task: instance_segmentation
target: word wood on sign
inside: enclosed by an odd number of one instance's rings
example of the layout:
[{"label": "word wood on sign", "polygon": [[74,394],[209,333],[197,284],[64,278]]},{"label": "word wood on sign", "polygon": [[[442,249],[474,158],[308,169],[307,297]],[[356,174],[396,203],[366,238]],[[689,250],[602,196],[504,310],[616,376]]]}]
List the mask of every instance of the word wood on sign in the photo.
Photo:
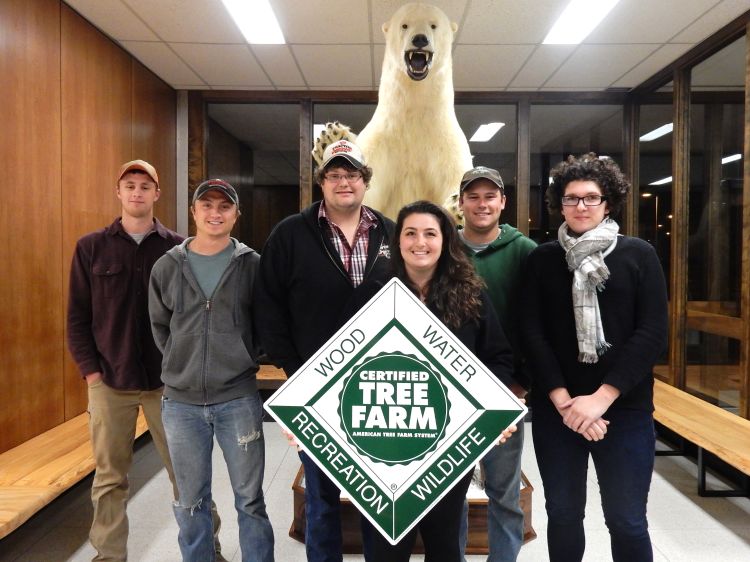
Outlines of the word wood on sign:
[{"label": "word wood on sign", "polygon": [[288,431],[294,435],[302,448],[391,543],[396,544],[497,442],[504,428],[523,419],[527,408],[396,278],[385,286],[269,399],[264,408]]}]

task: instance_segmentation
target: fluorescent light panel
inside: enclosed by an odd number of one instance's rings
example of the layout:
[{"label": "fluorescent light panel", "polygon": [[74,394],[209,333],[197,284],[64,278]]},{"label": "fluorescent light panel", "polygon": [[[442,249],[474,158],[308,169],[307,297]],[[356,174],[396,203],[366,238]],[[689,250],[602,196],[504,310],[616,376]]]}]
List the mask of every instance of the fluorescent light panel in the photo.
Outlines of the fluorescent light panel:
[{"label": "fluorescent light panel", "polygon": [[470,142],[486,142],[490,140],[505,124],[501,122],[494,122],[481,125],[479,127],[473,135],[470,140]]},{"label": "fluorescent light panel", "polygon": [[324,124],[314,124],[313,129],[313,140],[317,139],[320,135],[325,129],[326,125]]},{"label": "fluorescent light panel", "polygon": [[615,6],[619,0],[572,0],[568,5],[550,30],[542,43],[546,44],[578,44],[582,42]]},{"label": "fluorescent light panel", "polygon": [[653,141],[654,140],[672,132],[673,130],[673,123],[668,123],[653,130],[647,133],[640,137],[640,141],[645,142]]},{"label": "fluorescent light panel", "polygon": [[721,160],[722,164],[726,164],[731,162],[736,161],[742,158],[741,154],[737,153],[737,154],[730,155],[725,157]]},{"label": "fluorescent light panel", "polygon": [[671,183],[673,179],[672,175],[668,177],[664,178],[650,183],[649,185],[661,185],[669,183]]},{"label": "fluorescent light panel", "polygon": [[277,20],[268,0],[222,0],[226,8],[240,29],[247,42],[251,44],[285,44],[285,40]]}]

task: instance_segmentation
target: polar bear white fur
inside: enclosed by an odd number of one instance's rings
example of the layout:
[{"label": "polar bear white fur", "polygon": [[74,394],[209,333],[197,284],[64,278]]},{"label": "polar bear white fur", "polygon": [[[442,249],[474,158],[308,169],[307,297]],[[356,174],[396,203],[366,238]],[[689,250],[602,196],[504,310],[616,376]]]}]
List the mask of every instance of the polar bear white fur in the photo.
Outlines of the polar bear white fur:
[{"label": "polar bear white fur", "polygon": [[457,190],[463,173],[473,166],[468,143],[455,116],[451,48],[457,28],[439,8],[421,3],[412,3],[401,6],[382,27],[386,40],[377,107],[371,120],[355,140],[373,171],[373,177],[364,200],[366,204],[394,219],[401,206],[419,199],[428,199],[440,205]]}]

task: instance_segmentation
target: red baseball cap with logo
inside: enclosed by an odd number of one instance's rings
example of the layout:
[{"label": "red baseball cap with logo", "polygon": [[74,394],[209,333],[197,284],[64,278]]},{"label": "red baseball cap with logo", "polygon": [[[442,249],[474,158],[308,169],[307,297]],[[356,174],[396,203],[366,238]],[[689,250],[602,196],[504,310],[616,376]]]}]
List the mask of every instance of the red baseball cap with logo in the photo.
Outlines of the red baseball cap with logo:
[{"label": "red baseball cap with logo", "polygon": [[327,167],[330,162],[336,158],[342,157],[357,169],[361,169],[366,165],[362,152],[356,145],[349,141],[342,139],[327,146],[323,154],[322,168]]}]

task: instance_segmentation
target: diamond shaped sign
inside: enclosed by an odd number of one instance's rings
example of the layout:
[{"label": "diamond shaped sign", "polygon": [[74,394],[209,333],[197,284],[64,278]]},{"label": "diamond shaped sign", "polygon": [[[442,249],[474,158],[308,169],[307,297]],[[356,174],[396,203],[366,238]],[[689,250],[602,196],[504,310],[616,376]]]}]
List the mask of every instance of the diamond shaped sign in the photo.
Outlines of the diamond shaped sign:
[{"label": "diamond shaped sign", "polygon": [[348,495],[354,504],[392,544],[396,544],[497,442],[504,429],[522,419],[527,409],[398,279],[391,280],[266,402],[265,409],[288,431],[294,435],[303,450]]}]

